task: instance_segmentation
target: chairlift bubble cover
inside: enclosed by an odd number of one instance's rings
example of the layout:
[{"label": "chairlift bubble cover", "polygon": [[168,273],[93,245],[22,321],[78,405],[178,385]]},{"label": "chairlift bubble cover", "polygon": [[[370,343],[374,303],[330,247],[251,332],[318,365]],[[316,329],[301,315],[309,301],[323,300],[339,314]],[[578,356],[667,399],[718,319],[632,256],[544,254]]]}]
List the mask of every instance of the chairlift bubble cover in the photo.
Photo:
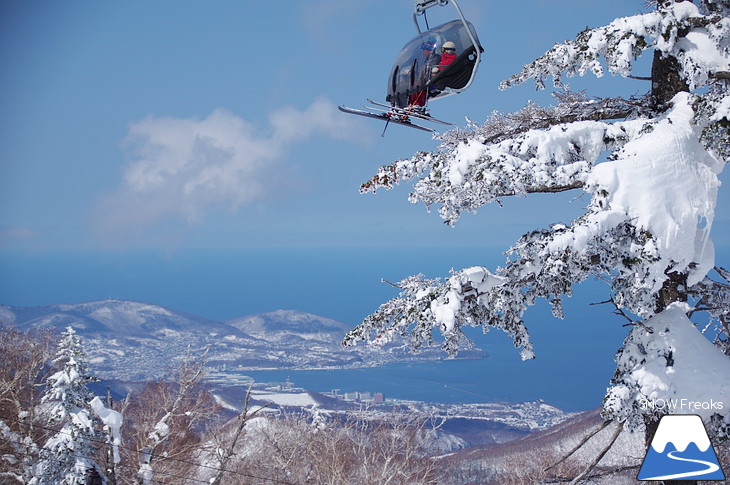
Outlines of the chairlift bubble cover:
[{"label": "chairlift bubble cover", "polygon": [[[418,93],[426,91],[429,100],[460,92],[468,87],[476,72],[478,58],[477,51],[483,52],[472,24],[457,19],[424,32],[415,37],[406,44],[397,56],[389,76],[386,100],[393,105],[399,107],[406,107]],[[456,59],[448,65],[441,65],[442,54],[441,47],[449,40],[456,45]],[[473,44],[471,38],[477,39],[477,45]]]}]

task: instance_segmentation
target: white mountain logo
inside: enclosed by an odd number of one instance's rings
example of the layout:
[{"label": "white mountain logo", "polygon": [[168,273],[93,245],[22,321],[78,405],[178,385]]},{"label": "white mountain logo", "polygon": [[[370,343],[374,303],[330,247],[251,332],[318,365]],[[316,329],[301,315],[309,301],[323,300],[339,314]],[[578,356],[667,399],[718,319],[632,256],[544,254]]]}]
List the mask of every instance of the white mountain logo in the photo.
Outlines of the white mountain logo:
[{"label": "white mountain logo", "polygon": [[696,415],[664,415],[661,420],[638,475],[637,479],[643,481],[699,480],[708,481],[718,481],[726,479],[724,475],[701,418]]}]

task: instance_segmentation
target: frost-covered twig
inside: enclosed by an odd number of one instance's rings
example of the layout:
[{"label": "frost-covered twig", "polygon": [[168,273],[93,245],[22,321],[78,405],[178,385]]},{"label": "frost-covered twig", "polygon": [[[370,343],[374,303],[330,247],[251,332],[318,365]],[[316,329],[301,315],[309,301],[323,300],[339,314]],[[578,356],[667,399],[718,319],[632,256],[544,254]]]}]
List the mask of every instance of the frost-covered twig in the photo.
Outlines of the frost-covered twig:
[{"label": "frost-covered twig", "polygon": [[[513,137],[530,129],[545,129],[552,126],[580,121],[605,121],[629,118],[639,110],[643,104],[642,100],[619,98],[621,97],[591,99],[586,96],[584,92],[575,92],[566,89],[552,94],[559,101],[556,105],[545,108],[534,102],[529,102],[525,107],[514,113],[504,114],[497,112],[493,113],[489,120],[481,127],[475,127],[475,131],[482,133],[482,142],[486,144]],[[448,139],[449,135],[445,134],[442,138]]]},{"label": "frost-covered twig", "polygon": [[624,318],[629,322],[623,326],[637,325],[637,321],[628,316],[628,314],[617,304],[615,300],[612,295],[612,297],[605,301],[595,303],[591,303],[591,305],[595,305],[606,304],[610,303],[614,307],[613,314],[620,316]]}]

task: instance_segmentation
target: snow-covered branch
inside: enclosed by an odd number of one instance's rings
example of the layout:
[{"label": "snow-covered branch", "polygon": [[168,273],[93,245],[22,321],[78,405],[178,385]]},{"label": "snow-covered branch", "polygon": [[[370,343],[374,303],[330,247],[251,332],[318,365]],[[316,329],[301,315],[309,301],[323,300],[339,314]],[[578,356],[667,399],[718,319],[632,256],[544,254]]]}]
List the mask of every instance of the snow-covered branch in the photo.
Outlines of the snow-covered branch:
[{"label": "snow-covered branch", "polygon": [[582,121],[566,124],[558,124],[547,129],[528,129],[514,137],[501,139],[492,143],[484,143],[491,135],[489,126],[484,130],[472,130],[468,135],[461,132],[450,134],[447,142],[443,143],[438,152],[420,152],[409,160],[402,160],[381,168],[376,176],[362,187],[361,191],[374,191],[378,186],[389,188],[395,183],[419,177],[409,198],[412,203],[422,202],[428,207],[440,203],[440,216],[450,225],[455,225],[462,211],[474,212],[483,205],[505,197],[540,192],[557,192],[584,187],[589,174],[605,150],[617,150],[643,130],[650,130],[652,122],[646,119],[637,119],[613,124],[599,121]]},{"label": "snow-covered branch", "polygon": [[107,408],[98,397],[94,397],[89,404],[91,408],[101,421],[107,434],[107,442],[112,448],[112,460],[114,465],[118,465],[121,460],[119,452],[119,448],[121,444],[121,427],[123,423],[123,416],[117,411]]},{"label": "snow-covered branch", "polygon": [[726,39],[730,28],[730,20],[726,17],[718,15],[703,16],[697,7],[690,2],[669,2],[655,11],[646,14],[616,19],[607,26],[585,30],[573,40],[557,44],[542,56],[528,65],[520,72],[502,83],[500,88],[505,89],[533,79],[539,89],[544,89],[546,77],[551,76],[556,87],[563,87],[563,76],[583,75],[590,71],[599,78],[604,74],[604,67],[599,59],[604,58],[608,71],[612,74],[627,77],[631,75],[634,60],[645,50],[652,49],[677,59],[682,68],[682,76],[692,90],[706,83],[709,77],[715,73],[728,71],[728,53],[706,48],[711,45],[721,44],[721,39]]},{"label": "snow-covered branch", "polygon": [[715,346],[721,349],[726,355],[730,356],[730,272],[720,267],[716,267],[715,271],[725,282],[717,281],[707,277],[690,289],[691,295],[697,299],[696,309],[706,311],[710,316],[711,320],[706,329],[714,333],[714,342]]},{"label": "snow-covered branch", "polygon": [[[455,129],[437,137],[443,141],[436,153],[420,152],[409,160],[401,160],[382,167],[374,177],[361,186],[361,192],[374,192],[379,188],[391,189],[394,185],[414,179],[430,170],[432,180],[437,180],[440,187],[445,183],[438,179],[444,166],[458,159],[464,169],[478,161],[487,162],[494,159],[493,163],[482,164],[481,172],[490,172],[490,176],[486,181],[477,177],[475,181],[490,184],[491,197],[487,197],[482,204],[504,197],[529,193],[564,191],[582,187],[583,183],[579,178],[563,181],[551,180],[549,184],[543,179],[530,183],[526,176],[522,176],[522,183],[518,186],[513,183],[516,173],[523,171],[529,175],[534,169],[528,162],[565,165],[565,154],[570,150],[581,152],[581,141],[572,139],[585,136],[577,133],[575,137],[566,134],[562,141],[554,140],[556,144],[564,144],[551,159],[551,153],[541,153],[543,161],[534,157],[536,145],[542,142],[542,130],[554,128],[554,132],[564,131],[567,124],[579,121],[593,121],[600,132],[595,135],[604,138],[607,145],[625,139],[627,135],[619,133],[617,140],[612,140],[602,127],[609,126],[598,122],[631,117],[640,105],[640,100],[626,100],[619,98],[589,99],[582,93],[563,91],[554,95],[559,102],[554,106],[545,108],[535,103],[530,103],[518,112],[507,114],[495,112],[483,126],[472,124],[466,129]],[[438,201],[423,198],[425,203],[430,204]],[[580,153],[575,153],[575,161],[581,161]],[[420,197],[414,194],[410,199],[415,202]],[[501,173],[503,180],[494,181]],[[502,160],[508,155],[513,157],[509,160]],[[458,175],[452,170],[458,183]],[[429,184],[422,181],[422,186]]]},{"label": "snow-covered branch", "polygon": [[591,99],[582,92],[564,90],[552,94],[558,102],[554,105],[549,107],[544,107],[534,102],[530,102],[523,108],[517,112],[504,114],[496,111],[487,122],[481,127],[473,125],[473,130],[480,131],[483,138],[482,142],[486,144],[514,137],[531,129],[545,129],[556,125],[580,121],[607,121],[632,117],[642,105],[642,99],[607,98]]}]

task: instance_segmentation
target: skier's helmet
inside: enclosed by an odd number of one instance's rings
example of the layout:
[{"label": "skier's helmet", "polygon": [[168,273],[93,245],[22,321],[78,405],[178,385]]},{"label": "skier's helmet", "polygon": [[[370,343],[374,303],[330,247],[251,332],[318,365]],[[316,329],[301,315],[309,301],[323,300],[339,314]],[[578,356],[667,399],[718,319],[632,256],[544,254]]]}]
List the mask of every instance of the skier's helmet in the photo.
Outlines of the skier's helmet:
[{"label": "skier's helmet", "polygon": [[421,50],[427,50],[431,51],[435,50],[436,46],[436,40],[433,38],[428,38],[423,41],[420,47]]}]

